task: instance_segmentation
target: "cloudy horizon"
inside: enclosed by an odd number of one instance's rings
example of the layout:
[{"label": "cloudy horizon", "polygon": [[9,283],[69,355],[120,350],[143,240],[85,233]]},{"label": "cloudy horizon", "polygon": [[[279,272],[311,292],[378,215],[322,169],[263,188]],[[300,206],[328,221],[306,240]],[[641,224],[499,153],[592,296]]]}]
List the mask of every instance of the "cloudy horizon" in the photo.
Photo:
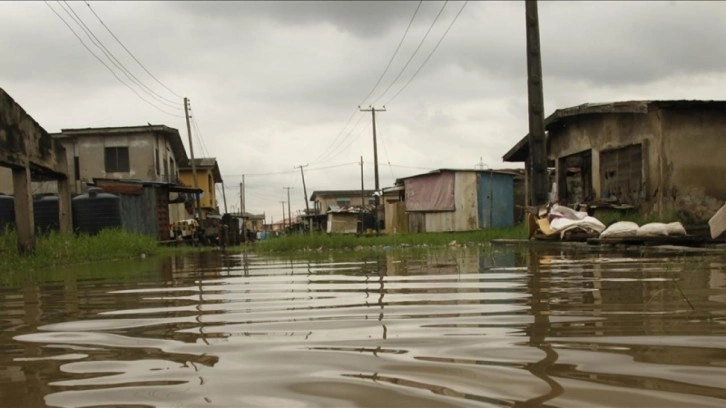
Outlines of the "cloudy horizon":
[{"label": "cloudy horizon", "polygon": [[[364,161],[365,189],[374,187],[371,114],[357,108],[387,108],[376,115],[380,186],[391,186],[395,179],[439,168],[510,168],[522,166],[502,162],[502,156],[528,132],[524,2],[401,1],[363,2],[0,2],[0,47],[7,56],[0,77],[0,86],[49,132],[78,128],[161,124],[178,129],[189,152],[181,97],[188,97],[192,108],[195,157],[216,157],[223,175],[229,212],[239,208],[239,184],[245,174],[246,211],[266,214],[267,221],[280,219],[289,186],[293,214],[305,208],[299,165],[304,165],[308,198],[315,190],[360,189],[360,157]],[[726,85],[726,51],[719,44],[726,33],[726,10],[720,2],[538,2],[546,116],[558,109],[585,103],[645,99],[694,99],[719,100]],[[115,66],[84,31],[84,25],[131,74],[131,78]],[[144,66],[139,65],[113,37],[112,32]],[[84,44],[109,66],[102,65]]]}]

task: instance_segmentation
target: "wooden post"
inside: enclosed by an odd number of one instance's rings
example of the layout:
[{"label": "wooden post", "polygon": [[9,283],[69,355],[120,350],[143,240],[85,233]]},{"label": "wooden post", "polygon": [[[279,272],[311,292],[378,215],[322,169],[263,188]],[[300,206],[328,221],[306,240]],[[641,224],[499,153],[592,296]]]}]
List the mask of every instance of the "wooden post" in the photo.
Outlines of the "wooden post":
[{"label": "wooden post", "polygon": [[33,203],[31,189],[31,178],[29,166],[12,169],[12,173],[15,199],[14,203],[16,230],[18,250],[20,254],[33,254],[35,247],[35,233],[33,207]]}]

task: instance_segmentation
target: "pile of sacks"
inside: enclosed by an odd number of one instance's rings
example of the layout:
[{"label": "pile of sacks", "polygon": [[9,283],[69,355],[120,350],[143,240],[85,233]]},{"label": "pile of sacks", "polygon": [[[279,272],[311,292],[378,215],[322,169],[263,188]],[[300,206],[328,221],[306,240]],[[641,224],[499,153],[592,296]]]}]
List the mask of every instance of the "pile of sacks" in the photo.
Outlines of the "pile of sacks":
[{"label": "pile of sacks", "polygon": [[602,231],[599,237],[600,238],[644,237],[667,236],[683,236],[687,235],[685,228],[680,222],[664,223],[656,222],[645,224],[641,226],[633,222],[627,221],[620,221],[612,224]]},{"label": "pile of sacks", "polygon": [[561,239],[565,239],[566,233],[571,232],[578,232],[588,236],[596,237],[607,228],[604,224],[594,217],[590,216],[585,212],[577,211],[565,206],[554,204],[546,208],[540,210],[538,218],[533,215],[530,216],[530,236],[534,235],[538,230],[547,237],[551,237],[558,233]]},{"label": "pile of sacks", "polygon": [[530,238],[539,232],[547,238],[552,238],[558,234],[561,240],[568,237],[567,233],[578,233],[579,237],[590,238],[652,237],[663,236],[686,236],[686,230],[680,222],[664,223],[655,222],[638,226],[636,222],[624,221],[616,222],[607,227],[595,217],[589,216],[586,212],[578,211],[568,207],[556,204],[539,209],[538,217],[533,214],[530,215]]}]

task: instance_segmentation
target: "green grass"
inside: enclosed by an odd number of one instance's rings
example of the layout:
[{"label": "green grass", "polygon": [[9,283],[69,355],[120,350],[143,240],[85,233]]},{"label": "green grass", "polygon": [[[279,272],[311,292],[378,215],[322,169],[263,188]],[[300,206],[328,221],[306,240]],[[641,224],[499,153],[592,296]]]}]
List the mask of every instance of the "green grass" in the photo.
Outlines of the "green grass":
[{"label": "green grass", "polygon": [[397,248],[408,246],[414,247],[427,246],[443,246],[455,241],[459,244],[475,244],[487,242],[493,239],[527,239],[526,227],[522,224],[515,227],[499,229],[491,229],[463,232],[417,233],[371,236],[363,236],[336,234],[290,235],[268,239],[263,241],[256,242],[254,251],[259,252],[283,252],[329,250],[375,250],[383,248]]},{"label": "green grass", "polygon": [[114,229],[107,229],[94,236],[79,234],[51,232],[46,235],[40,235],[36,237],[36,243],[34,253],[27,255],[22,255],[18,252],[16,235],[11,229],[0,235],[0,271],[10,271],[34,269],[62,265],[118,259],[130,259],[148,256],[159,253],[161,249],[154,238],[145,235],[133,234]]}]

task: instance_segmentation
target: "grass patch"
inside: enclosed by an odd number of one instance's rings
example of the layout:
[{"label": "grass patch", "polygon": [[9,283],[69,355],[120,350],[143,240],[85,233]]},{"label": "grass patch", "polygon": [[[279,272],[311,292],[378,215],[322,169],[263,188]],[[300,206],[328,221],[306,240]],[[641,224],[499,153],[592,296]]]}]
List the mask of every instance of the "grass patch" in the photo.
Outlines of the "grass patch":
[{"label": "grass patch", "polygon": [[419,247],[424,246],[443,246],[455,241],[460,244],[475,244],[487,242],[493,239],[527,239],[526,225],[522,224],[515,227],[499,229],[491,229],[463,232],[417,233],[371,236],[318,234],[308,235],[290,235],[272,238],[255,243],[255,252],[287,252],[321,250],[377,250],[383,248],[399,248],[403,246]]},{"label": "grass patch", "polygon": [[11,229],[0,235],[0,271],[12,271],[33,269],[63,265],[107,260],[128,259],[157,254],[161,250],[154,238],[144,235],[128,233],[117,229],[106,229],[94,236],[79,234],[52,232],[46,235],[40,235],[36,237],[36,244],[34,253],[26,256],[19,254],[17,247],[17,236]]}]

